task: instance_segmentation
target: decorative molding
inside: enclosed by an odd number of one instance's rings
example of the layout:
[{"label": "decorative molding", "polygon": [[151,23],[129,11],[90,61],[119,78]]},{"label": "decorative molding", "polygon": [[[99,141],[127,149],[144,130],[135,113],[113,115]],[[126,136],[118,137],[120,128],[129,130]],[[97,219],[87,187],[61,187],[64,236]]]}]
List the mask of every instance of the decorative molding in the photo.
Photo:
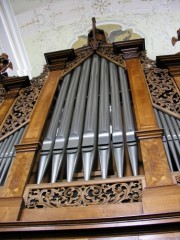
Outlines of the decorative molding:
[{"label": "decorative molding", "polygon": [[47,53],[44,54],[46,61],[48,65],[49,70],[52,71],[60,69],[63,69],[68,61],[72,61],[74,60],[76,56],[75,55],[74,49],[69,49],[65,50],[59,51]]},{"label": "decorative molding", "polygon": [[5,94],[6,94],[6,91],[3,85],[0,83],[0,107],[2,103],[3,103]]},{"label": "decorative molding", "polygon": [[175,177],[177,184],[180,184],[180,175],[179,175],[175,176]]},{"label": "decorative molding", "polygon": [[62,76],[64,76],[76,67],[78,66],[93,54],[95,52],[89,47],[83,47],[83,48],[76,50],[75,51],[76,58],[71,61],[66,62],[65,68],[64,69],[62,73]]},{"label": "decorative molding", "polygon": [[159,129],[154,129],[144,130],[138,131],[135,133],[137,138],[140,140],[141,139],[156,138],[162,137],[163,135],[163,129],[161,129],[157,128]]},{"label": "decorative molding", "polygon": [[168,113],[178,118],[180,118],[180,107],[178,103],[180,102],[180,96],[178,92],[178,90],[175,86],[172,78],[169,74],[167,69],[162,69],[156,68],[154,69],[149,71],[145,71],[145,74],[148,85],[150,91],[153,104],[159,108],[166,111]]},{"label": "decorative molding", "polygon": [[141,202],[142,190],[142,180],[135,180],[129,182],[109,183],[105,183],[90,185],[70,186],[66,186],[51,188],[38,188],[29,189],[28,196],[26,204],[26,208],[32,209],[35,208],[48,208],[71,207],[96,205],[115,204],[130,203],[137,202]]},{"label": "decorative molding", "polygon": [[122,54],[116,54],[114,53],[112,45],[111,44],[109,45],[104,46],[97,48],[99,49],[95,52],[98,54],[102,57],[103,57],[112,62],[121,67],[126,68],[126,64]]},{"label": "decorative molding", "polygon": [[139,58],[139,56],[140,52],[145,50],[145,41],[142,37],[142,39],[138,39],[126,41],[117,42],[113,43],[113,50],[115,54],[121,53],[122,55],[123,53],[123,57],[126,61],[126,59]]},{"label": "decorative molding", "polygon": [[3,125],[0,130],[0,138],[4,138],[7,135],[14,131],[29,120],[34,107],[39,95],[42,88],[45,80],[46,80],[48,74],[48,70],[46,65],[43,71],[40,76],[36,77],[31,80],[31,85],[28,87],[24,88],[19,91],[19,95],[16,99],[16,101],[14,105],[10,111]]},{"label": "decorative molding", "polygon": [[148,86],[151,97],[152,102],[154,106],[163,111],[175,117],[180,118],[180,108],[178,103],[180,102],[180,98],[179,91],[175,84],[173,79],[170,75],[168,70],[166,69],[157,68],[155,61],[150,60],[146,55],[146,51],[142,51],[140,55],[140,59],[141,63]]}]

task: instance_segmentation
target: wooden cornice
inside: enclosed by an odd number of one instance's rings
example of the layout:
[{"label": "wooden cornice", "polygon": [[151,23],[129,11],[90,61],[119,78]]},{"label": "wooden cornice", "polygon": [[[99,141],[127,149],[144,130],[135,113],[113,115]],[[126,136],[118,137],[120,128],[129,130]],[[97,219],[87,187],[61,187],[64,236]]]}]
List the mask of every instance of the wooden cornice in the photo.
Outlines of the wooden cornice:
[{"label": "wooden cornice", "polygon": [[143,39],[134,39],[136,40],[125,41],[117,42],[113,43],[113,50],[115,54],[119,54],[119,53],[123,54],[124,59],[125,59],[139,58],[139,52],[144,51],[145,49],[145,40]]},{"label": "wooden cornice", "polygon": [[74,60],[76,56],[74,50],[75,49],[69,49],[65,50],[59,51],[47,53],[44,54],[48,67],[50,71],[59,70],[61,70],[65,68],[67,62],[70,61]]},{"label": "wooden cornice", "polygon": [[28,76],[24,76],[22,77],[11,77],[3,78],[1,81],[3,85],[6,90],[7,91],[16,89],[20,89],[25,87],[30,86],[30,81]]},{"label": "wooden cornice", "polygon": [[173,55],[169,55],[157,56],[156,59],[156,64],[158,68],[169,68],[173,67],[174,68],[175,66],[176,70],[178,67],[180,71],[180,54],[175,54]]}]

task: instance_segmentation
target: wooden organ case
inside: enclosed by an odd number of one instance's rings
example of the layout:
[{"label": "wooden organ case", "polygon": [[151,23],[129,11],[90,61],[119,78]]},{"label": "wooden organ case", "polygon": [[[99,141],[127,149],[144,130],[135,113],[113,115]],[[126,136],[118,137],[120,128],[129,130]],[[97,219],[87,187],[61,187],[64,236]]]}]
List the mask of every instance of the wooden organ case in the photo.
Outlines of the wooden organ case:
[{"label": "wooden organ case", "polygon": [[89,35],[88,45],[76,50],[72,49],[48,53],[44,54],[47,62],[42,74],[38,77],[32,79],[29,86],[27,77],[4,78],[1,82],[0,145],[0,234],[2,238],[21,239],[105,239],[109,237],[117,239],[178,239],[179,235],[180,211],[180,119],[179,93],[180,79],[180,54],[157,57],[156,62],[151,60],[146,56],[144,39],[118,42],[107,44],[103,30],[97,29],[93,18],[93,28]]}]

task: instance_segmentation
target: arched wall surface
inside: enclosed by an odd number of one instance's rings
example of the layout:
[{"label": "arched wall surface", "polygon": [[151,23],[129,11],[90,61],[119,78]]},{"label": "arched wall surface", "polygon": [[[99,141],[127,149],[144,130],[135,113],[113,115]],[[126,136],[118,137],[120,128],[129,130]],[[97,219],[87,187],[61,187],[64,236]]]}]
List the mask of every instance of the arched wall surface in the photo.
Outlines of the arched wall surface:
[{"label": "arched wall surface", "polygon": [[[171,39],[174,35],[176,38],[176,32],[179,27],[179,18],[180,0],[157,0],[106,0],[102,1],[96,0],[80,0],[76,1],[68,0],[33,0],[29,1],[9,0],[11,4],[19,30],[21,34],[23,41],[32,69],[32,76],[38,76],[42,70],[42,67],[45,62],[44,55],[45,52],[49,52],[66,49],[72,47],[79,47],[81,43],[84,44],[84,36],[86,36],[91,26],[91,17],[96,17],[97,26],[106,28],[111,25],[112,31],[121,30],[121,38],[124,33],[124,38],[129,37],[128,33],[132,35],[130,39],[136,38],[139,36],[145,38],[146,48],[149,57],[154,60],[157,55],[173,54],[180,51],[180,42],[176,43],[176,45],[172,47]],[[76,39],[81,38],[80,44],[74,46]],[[116,37],[117,42],[122,39],[117,36]],[[108,28],[109,33],[112,32]]]}]

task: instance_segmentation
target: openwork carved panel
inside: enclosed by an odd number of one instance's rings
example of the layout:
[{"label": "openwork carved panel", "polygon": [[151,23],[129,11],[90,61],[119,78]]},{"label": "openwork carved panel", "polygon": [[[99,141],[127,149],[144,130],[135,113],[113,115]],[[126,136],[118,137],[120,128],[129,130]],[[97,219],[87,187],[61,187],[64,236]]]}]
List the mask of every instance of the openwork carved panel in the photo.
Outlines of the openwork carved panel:
[{"label": "openwork carved panel", "polygon": [[83,62],[84,61],[93,54],[94,51],[90,48],[88,47],[87,49],[83,50],[75,51],[76,57],[74,60],[70,61],[67,62],[62,74],[62,76],[66,75],[68,73]]},{"label": "openwork carved panel", "polygon": [[29,120],[31,114],[37,100],[40,92],[42,88],[44,82],[47,77],[48,70],[45,66],[44,69],[42,73],[39,77],[33,78],[31,82],[31,86],[24,88],[20,91],[15,103],[4,124],[0,132],[0,138],[3,137],[16,129]]},{"label": "openwork carved panel", "polygon": [[4,94],[5,96],[6,91],[2,84],[0,84],[0,105],[3,103],[4,99]]},{"label": "openwork carved panel", "polygon": [[52,208],[57,207],[62,207],[73,206],[71,207],[79,206],[100,205],[107,204],[141,202],[142,189],[142,185],[141,180],[136,180],[138,181],[133,181],[124,183],[120,183],[108,184],[109,183],[86,186],[75,186],[53,188],[39,189],[30,189],[26,205],[26,208],[43,208],[48,207]]},{"label": "openwork carved panel", "polygon": [[157,68],[154,61],[150,60],[146,57],[145,53],[142,53],[141,58],[141,62],[144,72],[146,79],[150,92],[152,101],[155,106],[168,113],[178,118],[180,118],[180,106],[179,104],[180,100],[180,96],[177,88],[175,87],[173,79],[169,74],[167,69],[163,69]]},{"label": "openwork carved panel", "polygon": [[108,46],[106,47],[102,47],[98,48],[97,52],[96,50],[97,54],[98,54],[103,57],[109,60],[117,65],[122,66],[120,67],[126,68],[126,65],[122,54],[114,54],[113,49],[113,47]]}]

